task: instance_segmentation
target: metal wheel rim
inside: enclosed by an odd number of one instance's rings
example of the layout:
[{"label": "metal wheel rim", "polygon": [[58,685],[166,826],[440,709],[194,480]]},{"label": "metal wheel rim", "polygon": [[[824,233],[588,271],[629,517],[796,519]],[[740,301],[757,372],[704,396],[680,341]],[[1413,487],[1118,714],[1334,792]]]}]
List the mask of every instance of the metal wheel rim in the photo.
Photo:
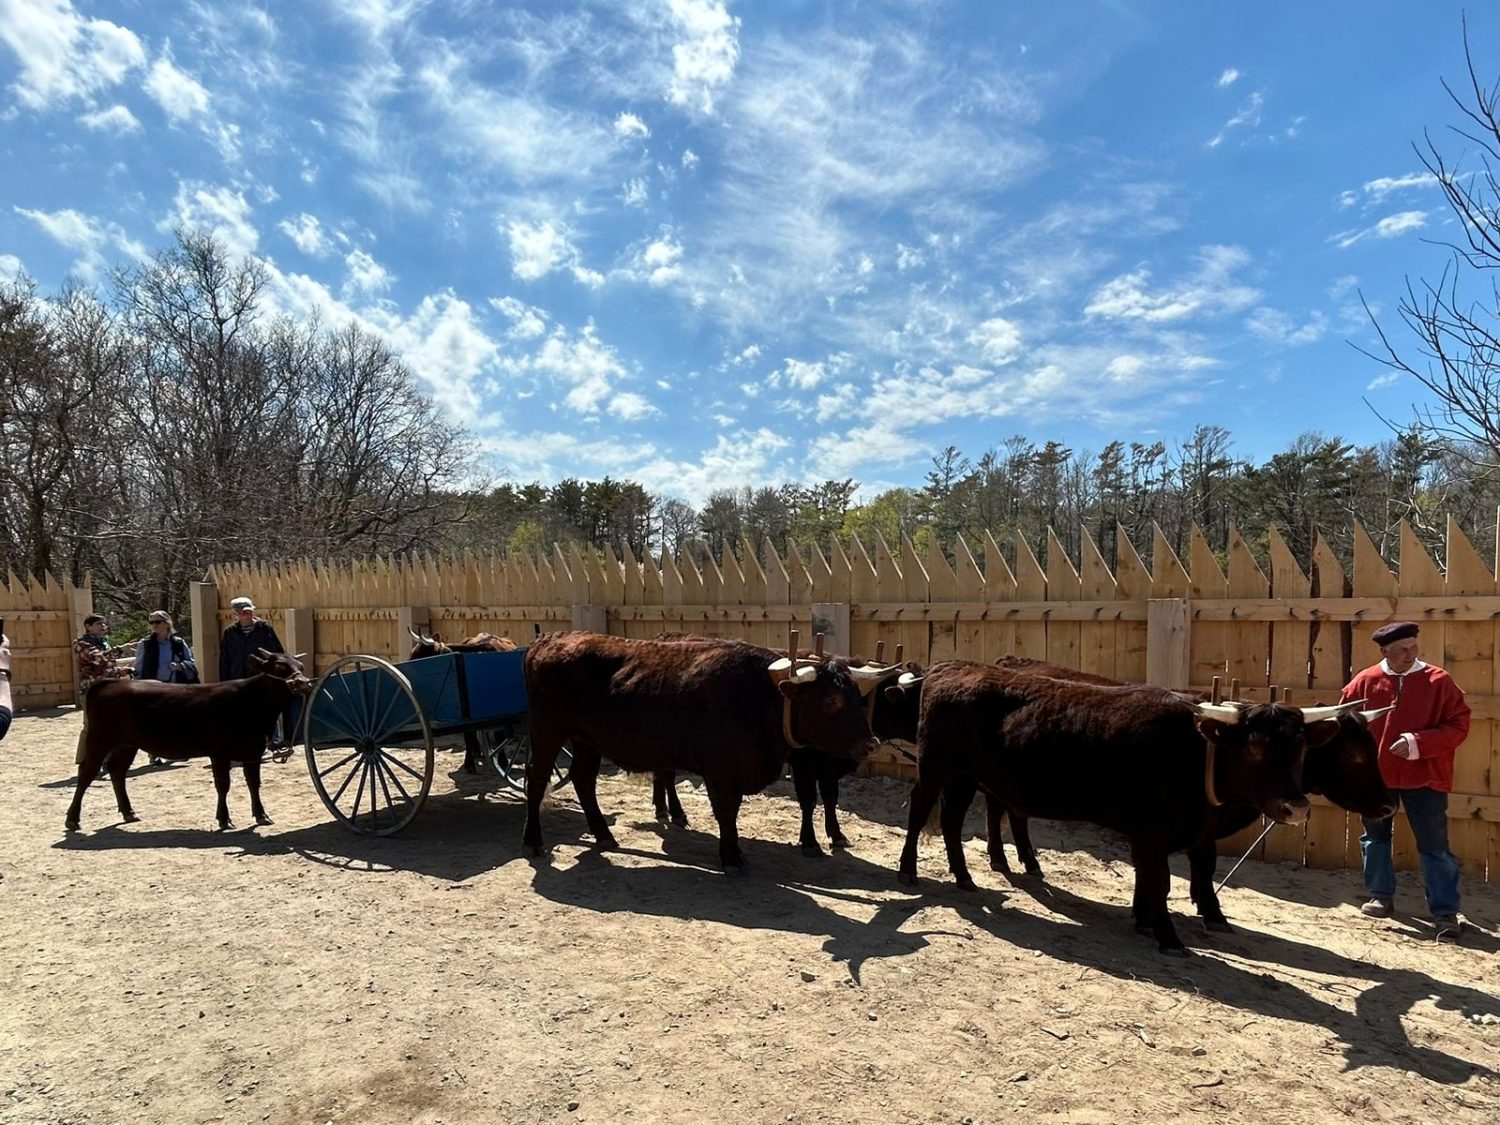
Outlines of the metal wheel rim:
[{"label": "metal wheel rim", "polygon": [[[508,735],[502,738],[494,738],[493,732],[486,735],[487,753],[490,763],[508,787],[518,792],[525,794],[530,761],[530,738],[524,733]],[[564,746],[553,768],[553,776],[549,786],[549,790],[556,790],[566,784],[570,777],[571,751]]]},{"label": "metal wheel rim", "polygon": [[[304,702],[302,720],[304,756],[315,790],[325,806],[344,827],[360,835],[388,836],[400,831],[415,817],[425,803],[434,773],[434,744],[429,720],[407,677],[391,662],[365,654],[341,657],[320,676]],[[420,726],[420,738],[393,742],[387,724],[404,697]],[[314,714],[320,702],[336,721],[345,721],[338,740],[315,745],[311,736]],[[360,671],[371,668],[390,680],[395,690],[388,701],[379,687],[372,694]]]}]

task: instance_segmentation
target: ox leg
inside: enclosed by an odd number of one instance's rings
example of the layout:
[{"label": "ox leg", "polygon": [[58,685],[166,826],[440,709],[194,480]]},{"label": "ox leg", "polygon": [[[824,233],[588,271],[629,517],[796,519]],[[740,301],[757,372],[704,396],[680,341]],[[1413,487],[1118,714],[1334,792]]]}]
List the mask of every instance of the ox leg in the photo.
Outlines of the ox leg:
[{"label": "ox leg", "polygon": [[1158,841],[1137,839],[1131,841],[1132,858],[1135,869],[1135,891],[1133,908],[1137,931],[1149,930],[1155,935],[1161,952],[1183,954],[1187,952],[1172,923],[1168,906],[1168,895],[1170,884],[1170,873],[1167,848]]},{"label": "ox leg", "polygon": [[821,857],[824,853],[818,841],[814,827],[814,815],[818,801],[818,779],[814,769],[804,760],[800,751],[790,760],[794,786],[801,814],[799,845],[804,855]]},{"label": "ox leg", "polygon": [[467,774],[477,774],[481,751],[477,732],[469,731],[464,733],[465,756],[462,767],[463,772]]},{"label": "ox leg", "polygon": [[671,822],[675,827],[686,828],[690,825],[675,786],[675,773],[666,788],[665,794],[668,814]]},{"label": "ox leg", "polygon": [[[597,797],[597,777],[601,762],[600,752],[595,748],[575,739],[572,746],[573,754],[570,776],[590,832],[595,838],[596,846],[601,849],[615,849],[618,845],[598,804]],[[531,768],[535,768],[534,760]]]},{"label": "ox leg", "polygon": [[125,823],[137,822],[141,819],[133,810],[127,791],[126,782],[128,770],[137,752],[135,748],[124,748],[116,750],[106,761],[120,814]]},{"label": "ox leg", "polygon": [[1012,811],[1008,813],[1013,841],[1026,874],[1040,879],[1044,877],[1035,849],[1030,840],[1028,819]]},{"label": "ox leg", "polygon": [[[986,848],[990,869],[1010,876],[1011,870],[1004,848],[1002,833],[1002,820],[1007,811],[1000,799],[990,794],[986,794],[986,829],[987,841]],[[1011,818],[1013,827],[1016,819],[1013,813]]]},{"label": "ox leg", "polygon": [[[526,813],[523,831],[522,849],[523,855],[534,858],[543,858],[545,850],[540,825],[541,807],[556,760],[561,751],[563,740],[534,716],[530,725],[530,742],[531,748],[526,781]],[[576,784],[577,772],[572,775]]]},{"label": "ox leg", "polygon": [[1191,846],[1188,850],[1190,865],[1190,893],[1207,930],[1217,932],[1234,932],[1222,910],[1214,884],[1217,860],[1216,841],[1211,839]]},{"label": "ox leg", "polygon": [[962,828],[968,810],[977,790],[977,785],[971,777],[957,773],[944,789],[940,817],[943,836],[950,869],[959,890],[974,891],[978,889],[968,868],[962,845]]},{"label": "ox leg", "polygon": [[918,838],[924,829],[933,810],[943,794],[946,778],[933,768],[922,769],[919,765],[919,775],[909,801],[908,833],[900,858],[898,870],[898,882],[911,887],[917,885],[917,866]]},{"label": "ox leg", "polygon": [[257,825],[268,826],[273,824],[262,803],[261,796],[261,784],[262,764],[258,757],[250,756],[243,763],[243,774],[250,797],[252,815]]},{"label": "ox leg", "polygon": [[719,829],[719,847],[721,864],[728,874],[743,874],[745,862],[739,843],[737,820],[742,801],[742,794],[707,781],[708,795]]},{"label": "ox leg", "polygon": [[656,820],[660,823],[670,823],[675,826],[684,828],[688,826],[688,820],[675,788],[676,772],[663,770],[654,772],[653,777],[653,802]]},{"label": "ox leg", "polygon": [[81,807],[83,798],[89,787],[99,775],[103,762],[103,756],[85,744],[78,769],[75,793],[65,816],[65,830],[76,831],[80,829]]},{"label": "ox leg", "polygon": [[229,813],[227,799],[230,786],[230,768],[228,759],[221,755],[213,755],[210,760],[217,797],[216,816],[220,830],[228,830],[234,826]]},{"label": "ox leg", "polygon": [[849,841],[842,831],[838,819],[839,778],[837,774],[826,774],[818,778],[818,786],[824,809],[825,832],[828,837],[830,848],[837,849],[846,849],[850,847]]}]

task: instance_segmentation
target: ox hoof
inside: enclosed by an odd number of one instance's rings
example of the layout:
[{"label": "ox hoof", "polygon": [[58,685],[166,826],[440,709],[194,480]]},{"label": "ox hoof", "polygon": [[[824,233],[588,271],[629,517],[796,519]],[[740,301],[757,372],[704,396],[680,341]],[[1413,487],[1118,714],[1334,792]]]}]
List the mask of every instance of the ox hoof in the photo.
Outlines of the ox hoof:
[{"label": "ox hoof", "polygon": [[725,874],[730,877],[739,878],[745,876],[747,869],[745,864],[742,862],[737,864],[726,864],[723,869]]},{"label": "ox hoof", "polygon": [[231,830],[235,828],[235,826],[232,820],[220,820],[218,826],[218,830],[222,832]]},{"label": "ox hoof", "polygon": [[999,872],[1007,875],[1011,875],[1011,870],[1007,861],[1003,858],[992,857],[989,858],[989,867],[991,871]]},{"label": "ox hoof", "polygon": [[80,831],[80,822],[75,819],[65,820],[65,831],[70,832]]},{"label": "ox hoof", "polygon": [[271,826],[275,823],[272,818],[265,814],[261,814],[255,817],[256,824],[260,826]]},{"label": "ox hoof", "polygon": [[918,880],[916,873],[902,870],[898,871],[897,878],[898,883],[905,886],[916,887]]},{"label": "ox hoof", "polygon": [[979,889],[972,877],[969,876],[955,877],[955,885],[958,890],[966,892],[977,892]]},{"label": "ox hoof", "polygon": [[1226,920],[1221,919],[1217,920],[1204,920],[1203,925],[1207,931],[1218,933],[1234,933],[1233,927]]},{"label": "ox hoof", "polygon": [[822,847],[815,842],[804,842],[800,844],[801,853],[806,856],[822,858],[825,854]]},{"label": "ox hoof", "polygon": [[1190,955],[1188,950],[1183,946],[1177,945],[1175,946],[1160,946],[1161,955],[1186,958]]},{"label": "ox hoof", "polygon": [[140,822],[141,818],[138,814],[133,811],[130,811],[122,813],[123,822],[128,823],[133,823]]},{"label": "ox hoof", "polygon": [[600,850],[617,850],[619,845],[615,837],[610,832],[607,831],[596,834],[595,839],[595,847]]},{"label": "ox hoof", "polygon": [[832,849],[845,850],[851,847],[850,841],[842,835],[838,835],[830,838],[830,846]]},{"label": "ox hoof", "polygon": [[1037,863],[1032,863],[1025,866],[1025,874],[1040,880],[1044,880],[1045,876],[1043,871]]},{"label": "ox hoof", "polygon": [[656,822],[660,824],[666,824],[671,823],[671,817],[664,811],[658,811],[655,815]]},{"label": "ox hoof", "polygon": [[684,829],[689,828],[689,819],[684,815],[675,815],[670,818],[670,822],[673,826]]}]

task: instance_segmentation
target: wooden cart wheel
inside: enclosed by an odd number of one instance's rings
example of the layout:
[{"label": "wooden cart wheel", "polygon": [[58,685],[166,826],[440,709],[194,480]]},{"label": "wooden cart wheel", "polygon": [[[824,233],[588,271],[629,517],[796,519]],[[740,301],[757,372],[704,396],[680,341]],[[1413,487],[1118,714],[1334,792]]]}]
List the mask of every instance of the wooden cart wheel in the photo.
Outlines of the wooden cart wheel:
[{"label": "wooden cart wheel", "polygon": [[339,659],[319,677],[303,705],[302,736],[306,761],[315,789],[329,811],[346,827],[360,834],[386,836],[399,832],[417,815],[426,799],[434,773],[434,748],[429,720],[407,677],[389,661],[366,655],[350,655]]},{"label": "wooden cart wheel", "polygon": [[[484,732],[488,760],[507,786],[524,794],[530,759],[531,743],[523,727],[519,732],[501,730]],[[549,788],[555,790],[566,784],[570,777],[571,751],[564,746],[553,767],[553,775]]]}]

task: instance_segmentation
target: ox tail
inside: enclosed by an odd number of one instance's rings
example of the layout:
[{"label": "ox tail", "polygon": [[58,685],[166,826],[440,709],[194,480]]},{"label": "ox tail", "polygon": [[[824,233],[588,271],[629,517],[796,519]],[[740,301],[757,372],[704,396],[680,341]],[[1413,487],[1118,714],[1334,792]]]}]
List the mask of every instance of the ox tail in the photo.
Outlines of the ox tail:
[{"label": "ox tail", "polygon": [[945,802],[944,797],[940,794],[938,799],[934,804],[922,829],[922,833],[925,838],[931,838],[941,835],[942,827],[942,818]]}]

